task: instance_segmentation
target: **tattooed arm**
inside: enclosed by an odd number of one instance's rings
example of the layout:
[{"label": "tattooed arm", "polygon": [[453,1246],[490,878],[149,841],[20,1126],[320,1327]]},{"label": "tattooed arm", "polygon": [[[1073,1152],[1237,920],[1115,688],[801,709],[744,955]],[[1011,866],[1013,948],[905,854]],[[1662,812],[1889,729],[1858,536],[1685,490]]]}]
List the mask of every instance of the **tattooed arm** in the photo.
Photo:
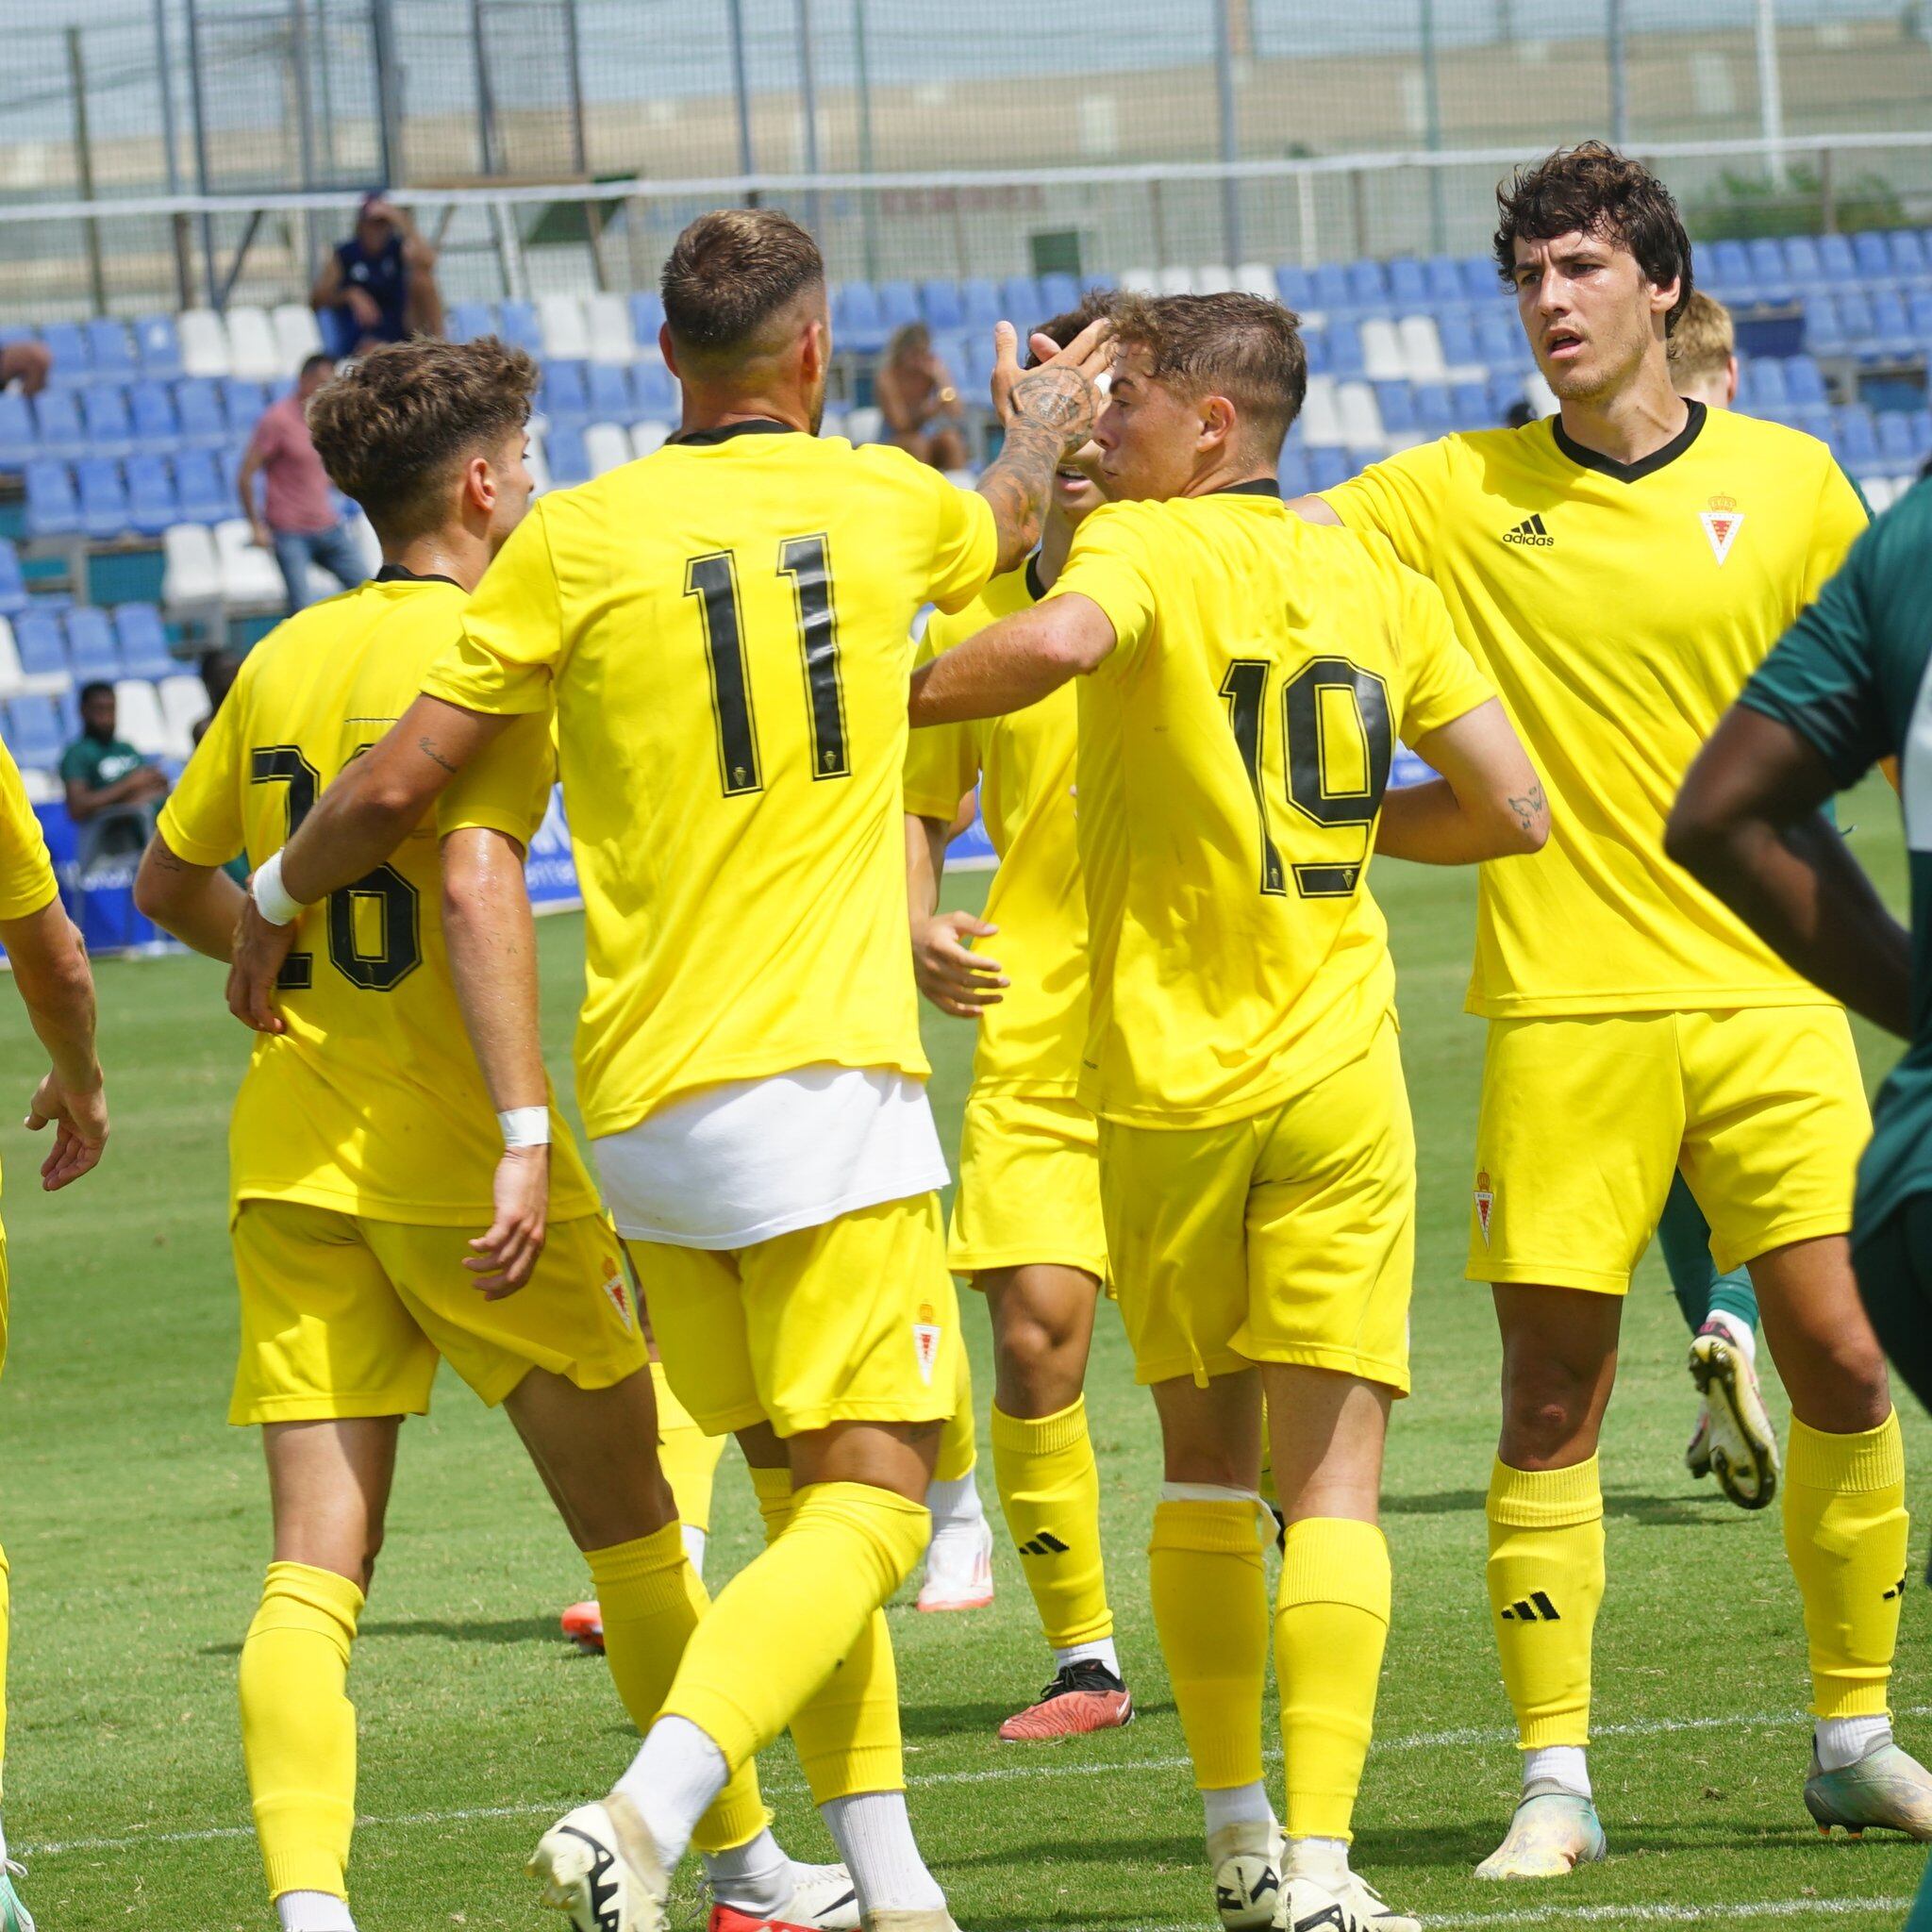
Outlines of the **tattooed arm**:
[{"label": "tattooed arm", "polygon": [[1103,318],[1092,323],[1062,351],[1043,335],[1033,345],[1045,358],[1037,368],[1022,371],[1017,360],[1018,336],[1010,325],[1002,321],[995,329],[996,364],[992,381],[992,401],[1006,432],[1002,451],[983,474],[976,488],[992,507],[1000,541],[998,572],[1016,569],[1035,546],[1057,464],[1089,441],[1099,406],[1093,380],[1111,362],[1111,323]]},{"label": "tattooed arm", "polygon": [[1424,863],[1460,864],[1539,851],[1549,835],[1549,808],[1543,788],[1499,701],[1492,699],[1421,738],[1413,748],[1441,777],[1386,793],[1374,841],[1375,852]]}]

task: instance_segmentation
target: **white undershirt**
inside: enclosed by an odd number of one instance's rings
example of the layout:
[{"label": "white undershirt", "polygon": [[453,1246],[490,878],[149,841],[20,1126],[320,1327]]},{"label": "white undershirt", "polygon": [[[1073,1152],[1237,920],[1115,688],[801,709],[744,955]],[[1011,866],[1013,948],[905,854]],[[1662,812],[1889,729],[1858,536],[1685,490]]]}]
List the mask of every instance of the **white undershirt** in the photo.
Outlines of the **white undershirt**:
[{"label": "white undershirt", "polygon": [[634,1126],[593,1141],[605,1196],[621,1234],[627,1238],[705,1249],[738,1249],[873,1206],[941,1189],[949,1176],[924,1084],[893,1070],[817,1066],[766,1078],[721,1084],[671,1103]]}]

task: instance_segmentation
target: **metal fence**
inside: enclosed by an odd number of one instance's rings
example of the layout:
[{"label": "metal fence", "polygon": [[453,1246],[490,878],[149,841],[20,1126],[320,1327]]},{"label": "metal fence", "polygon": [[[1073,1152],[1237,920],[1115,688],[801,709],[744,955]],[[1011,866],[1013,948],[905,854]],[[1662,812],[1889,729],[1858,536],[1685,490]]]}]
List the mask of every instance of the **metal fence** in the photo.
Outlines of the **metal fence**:
[{"label": "metal fence", "polygon": [[[1932,31],[1929,0],[1117,0],[1101,12],[1071,0],[0,0],[0,313],[8,318],[297,294],[358,191],[391,186],[438,235],[452,295],[506,293],[529,275],[549,286],[625,286],[650,274],[680,219],[705,201],[753,192],[784,198],[819,229],[837,274],[913,275],[1319,257],[1481,245],[1500,160],[1594,132],[1671,159],[1672,181],[1703,232],[1870,225],[1932,213]],[[55,207],[166,196],[180,212],[80,219]]]}]

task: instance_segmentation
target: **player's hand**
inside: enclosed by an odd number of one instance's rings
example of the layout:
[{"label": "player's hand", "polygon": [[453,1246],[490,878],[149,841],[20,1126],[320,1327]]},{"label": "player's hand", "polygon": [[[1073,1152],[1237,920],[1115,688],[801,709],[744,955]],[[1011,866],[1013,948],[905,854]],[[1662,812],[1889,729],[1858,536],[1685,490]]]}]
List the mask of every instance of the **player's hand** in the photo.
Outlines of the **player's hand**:
[{"label": "player's hand", "polygon": [[42,1131],[51,1122],[56,1127],[55,1142],[40,1169],[44,1191],[55,1191],[91,1172],[100,1161],[109,1129],[104,1087],[97,1068],[92,1087],[68,1087],[53,1070],[42,1078],[29,1105],[25,1124],[29,1131]]},{"label": "player's hand", "polygon": [[549,1145],[506,1149],[498,1163],[492,1184],[494,1218],[487,1233],[468,1243],[474,1254],[463,1262],[486,1300],[498,1300],[514,1293],[529,1283],[546,1237],[550,1161]]},{"label": "player's hand", "polygon": [[286,1024],[275,1010],[272,997],[283,963],[292,947],[295,925],[275,925],[263,918],[251,896],[245,901],[235,932],[227,991],[228,1006],[236,1018],[254,1030],[276,1035],[286,1031]]},{"label": "player's hand", "polygon": [[999,929],[962,910],[937,914],[913,927],[913,956],[916,980],[921,992],[941,1010],[957,1018],[974,1019],[987,1008],[1001,1003],[1002,991],[1010,982],[1002,974],[998,962],[970,949],[966,939],[993,937]]},{"label": "player's hand", "polygon": [[350,285],[345,291],[346,305],[357,323],[366,329],[373,329],[380,325],[383,313],[378,303],[366,290],[358,285]]},{"label": "player's hand", "polygon": [[1113,325],[1108,317],[1096,318],[1063,351],[1042,333],[1032,338],[1033,352],[1041,358],[1039,367],[1023,371],[1018,360],[1018,332],[1005,320],[995,325],[996,360],[991,381],[991,402],[1005,428],[1023,423],[1038,425],[1058,433],[1067,455],[1082,446],[1091,436],[1100,401],[1094,381],[1111,366]]}]

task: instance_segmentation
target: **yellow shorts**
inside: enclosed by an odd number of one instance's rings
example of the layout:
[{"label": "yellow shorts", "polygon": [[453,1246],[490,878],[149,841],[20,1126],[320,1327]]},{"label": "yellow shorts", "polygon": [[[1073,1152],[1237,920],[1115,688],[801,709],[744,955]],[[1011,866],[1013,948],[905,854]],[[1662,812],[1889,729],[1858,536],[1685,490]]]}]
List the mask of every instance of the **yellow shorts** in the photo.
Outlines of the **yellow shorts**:
[{"label": "yellow shorts", "polygon": [[1408,1392],[1407,1319],[1414,1266],[1415,1148],[1395,1027],[1391,1021],[1365,1052],[1279,1108],[1249,1120],[1201,1129],[1172,1130],[1100,1123],[1102,1194],[1117,1293],[1142,1385],[1187,1375],[1198,1383],[1262,1362],[1303,1364],[1354,1374]]},{"label": "yellow shorts", "polygon": [[947,1257],[953,1272],[964,1274],[1032,1264],[1057,1264],[1081,1269],[1106,1282],[1108,1273],[1100,1191],[1097,1122],[1075,1099],[998,1088],[971,1094],[966,1105],[959,1159],[959,1181],[953,1207]]},{"label": "yellow shorts", "polygon": [[1654,1234],[1678,1168],[1712,1229],[1712,1254],[1722,1273],[1790,1242],[1849,1231],[1856,1165],[1871,1131],[1869,1110],[1849,1024],[1840,1008],[1804,1007],[1491,1021],[1486,1054],[1467,1269],[1470,1280],[1540,1284],[1621,1294]]},{"label": "yellow shorts", "polygon": [[488,1405],[501,1404],[533,1366],[565,1376],[582,1389],[608,1388],[648,1365],[648,1352],[630,1299],[615,1234],[600,1215],[552,1224],[535,1275],[523,1291],[500,1301],[486,1301],[462,1265],[474,1228],[410,1224],[359,1217],[300,1202],[246,1198],[236,1214],[231,1236],[241,1299],[242,1342],[228,1420],[234,1424],[426,1413],[439,1360],[443,1358]]},{"label": "yellow shorts", "polygon": [[858,1210],[732,1252],[634,1241],[626,1243],[640,1278],[665,1373],[680,1401],[701,1426],[715,1436],[768,1420],[782,1438],[844,1421],[933,1422],[950,1418],[956,1406],[960,1340],[955,1287],[947,1268],[938,1195],[924,1194]]}]

